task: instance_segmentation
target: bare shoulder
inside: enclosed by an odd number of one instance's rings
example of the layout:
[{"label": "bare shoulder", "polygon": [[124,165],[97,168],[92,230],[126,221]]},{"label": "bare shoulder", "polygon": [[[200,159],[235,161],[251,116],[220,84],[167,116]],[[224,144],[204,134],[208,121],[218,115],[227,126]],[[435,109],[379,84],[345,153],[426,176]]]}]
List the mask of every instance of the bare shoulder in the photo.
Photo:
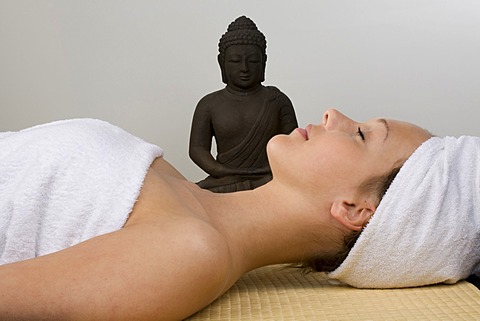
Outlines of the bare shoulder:
[{"label": "bare shoulder", "polygon": [[[150,267],[142,272],[149,276],[148,285],[152,291],[150,295],[153,309],[157,309],[161,315],[170,315],[182,319],[197,311],[210,303],[228,289],[236,280],[232,272],[232,261],[228,246],[223,237],[217,231],[203,220],[188,218],[173,218],[169,220],[163,220],[156,226],[152,224],[135,226],[128,232],[138,234],[138,239],[145,238],[134,251],[141,251],[144,255],[139,261],[149,262]],[[141,249],[142,244],[147,244],[148,249]],[[162,306],[158,306],[158,302],[162,302]],[[150,255],[150,260],[144,257]],[[151,300],[146,297],[145,302]]]},{"label": "bare shoulder", "polygon": [[116,232],[100,236],[65,250],[35,259],[0,267],[0,320],[7,316],[28,318],[42,317],[52,319],[107,320],[176,320],[183,319],[209,304],[228,288],[235,280],[231,275],[231,262],[227,247],[221,236],[207,224],[199,220],[192,219],[162,220],[162,224],[136,224]]},{"label": "bare shoulder", "polygon": [[[237,280],[233,272],[231,255],[225,239],[213,228],[203,220],[188,218],[181,218],[159,222],[157,226],[148,225],[144,227],[138,226],[138,231],[129,231],[133,233],[137,233],[146,239],[141,244],[150,244],[149,248],[145,250],[137,247],[134,251],[144,251],[145,256],[150,255],[149,262],[150,266],[147,270],[142,272],[149,276],[150,280],[148,284],[152,292],[145,302],[151,301],[151,307],[161,315],[170,315],[177,319],[183,319],[204,307],[213,301],[223,293]],[[162,306],[158,306],[158,302],[162,302]]]}]

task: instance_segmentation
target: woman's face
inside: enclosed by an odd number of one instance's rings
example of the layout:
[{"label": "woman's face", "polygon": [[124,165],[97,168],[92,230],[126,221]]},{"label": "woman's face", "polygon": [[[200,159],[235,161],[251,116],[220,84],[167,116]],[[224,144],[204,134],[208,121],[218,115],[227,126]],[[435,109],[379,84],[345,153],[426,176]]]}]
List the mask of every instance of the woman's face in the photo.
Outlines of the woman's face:
[{"label": "woman's face", "polygon": [[366,179],[373,176],[386,174],[403,163],[413,152],[417,147],[431,136],[426,130],[409,123],[389,119],[377,118],[361,123],[354,121],[336,110],[332,109],[325,112],[322,122],[317,125],[309,125],[304,129],[298,128],[289,135],[278,135],[271,139],[267,147],[268,155],[274,178],[287,181],[290,186],[295,185],[316,191],[320,188],[331,190],[337,189],[356,188]]}]

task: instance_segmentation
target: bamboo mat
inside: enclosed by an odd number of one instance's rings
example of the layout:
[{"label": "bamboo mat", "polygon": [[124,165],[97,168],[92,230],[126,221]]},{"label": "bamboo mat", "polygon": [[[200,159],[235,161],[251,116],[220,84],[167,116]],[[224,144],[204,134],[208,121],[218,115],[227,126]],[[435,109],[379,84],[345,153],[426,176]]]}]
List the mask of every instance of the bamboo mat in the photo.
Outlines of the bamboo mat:
[{"label": "bamboo mat", "polygon": [[414,288],[381,290],[371,290],[357,289],[342,285],[329,283],[323,273],[309,274],[305,275],[294,269],[286,269],[281,266],[269,266],[252,271],[243,276],[228,292],[204,309],[187,319],[188,321],[201,320],[273,320],[277,321],[286,320],[430,320],[480,320],[480,290],[466,280],[453,285],[438,285]]}]

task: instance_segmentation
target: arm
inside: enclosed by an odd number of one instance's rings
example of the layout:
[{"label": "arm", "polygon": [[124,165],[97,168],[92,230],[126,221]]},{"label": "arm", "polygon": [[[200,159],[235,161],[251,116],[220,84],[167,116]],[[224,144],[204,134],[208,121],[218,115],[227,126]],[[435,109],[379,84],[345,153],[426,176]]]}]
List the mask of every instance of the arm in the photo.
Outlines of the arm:
[{"label": "arm", "polygon": [[232,175],[246,174],[244,170],[229,167],[220,163],[211,155],[212,139],[214,135],[211,118],[211,114],[209,110],[209,104],[204,97],[198,104],[195,110],[192,121],[189,146],[189,155],[193,162],[199,166],[203,170],[210,175],[214,177],[220,177]]},{"label": "arm", "polygon": [[[219,243],[211,233],[195,233],[201,229],[194,226],[190,233],[182,232],[186,226],[163,224],[159,226],[154,224],[136,224],[116,232],[100,236],[65,250],[49,255],[0,267],[0,320],[29,320],[179,320],[185,318],[211,302],[224,291],[227,266],[224,254],[218,247],[212,247]],[[187,228],[192,228],[192,224],[187,224]]]},{"label": "arm", "polygon": [[283,134],[290,134],[294,129],[298,127],[298,124],[296,116],[293,105],[290,99],[286,95],[282,93],[280,98],[281,104],[280,116],[281,128]]},{"label": "arm", "polygon": [[[298,127],[296,116],[292,103],[289,98],[276,87],[269,87],[274,89],[276,93],[276,97],[279,108],[279,129],[280,131],[276,134],[290,134],[294,129]],[[249,169],[249,174],[267,174],[271,172],[269,164],[265,166],[260,168],[255,168]]]}]

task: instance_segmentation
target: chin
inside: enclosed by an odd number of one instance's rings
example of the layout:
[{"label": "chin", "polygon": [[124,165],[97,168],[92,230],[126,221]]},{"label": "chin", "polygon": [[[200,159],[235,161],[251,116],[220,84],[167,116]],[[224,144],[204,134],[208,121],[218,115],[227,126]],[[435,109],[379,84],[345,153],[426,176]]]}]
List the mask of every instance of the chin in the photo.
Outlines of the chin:
[{"label": "chin", "polygon": [[279,148],[283,147],[282,146],[282,140],[284,140],[284,137],[281,136],[287,136],[285,135],[275,135],[275,136],[271,138],[268,142],[266,147],[267,153],[267,155],[269,155]]},{"label": "chin", "polygon": [[283,134],[279,134],[271,138],[268,143],[266,147],[267,155],[270,165],[272,169],[283,163],[288,162],[289,156],[293,151],[293,147],[290,140],[288,135]]}]

